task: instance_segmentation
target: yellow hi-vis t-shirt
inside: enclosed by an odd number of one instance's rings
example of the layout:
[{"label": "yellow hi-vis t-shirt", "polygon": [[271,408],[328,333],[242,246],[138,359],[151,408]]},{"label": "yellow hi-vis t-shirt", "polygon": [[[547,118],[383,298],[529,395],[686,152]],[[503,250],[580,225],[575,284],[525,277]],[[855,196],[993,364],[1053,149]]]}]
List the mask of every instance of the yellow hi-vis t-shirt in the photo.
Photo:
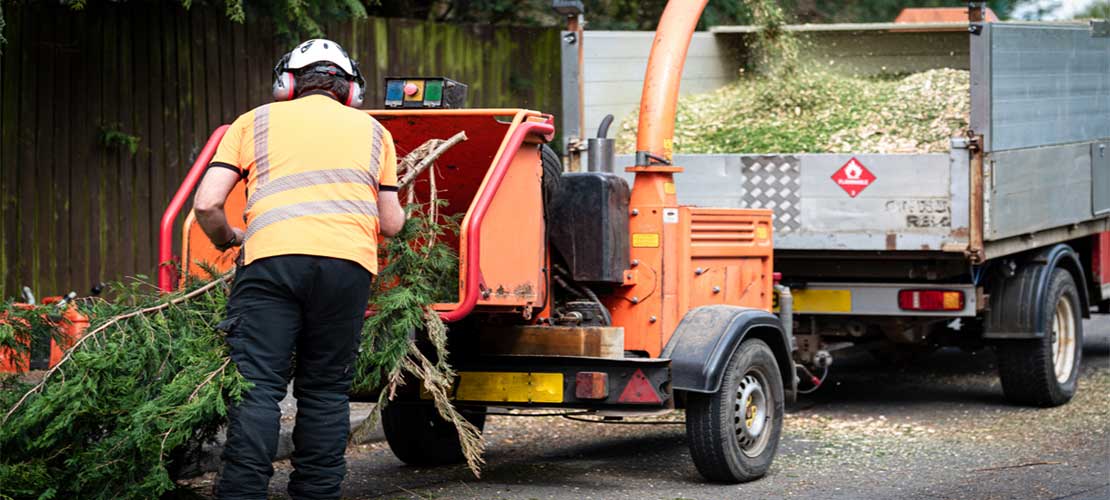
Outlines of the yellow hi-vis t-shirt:
[{"label": "yellow hi-vis t-shirt", "polygon": [[397,190],[396,153],[390,132],[366,113],[343,105],[326,95],[309,95],[290,101],[263,105],[240,116],[233,122],[219,146],[210,166],[230,168],[243,175],[247,186],[245,264],[267,257],[296,254],[321,256],[352,260],[376,275],[379,226],[377,203],[379,190]]}]

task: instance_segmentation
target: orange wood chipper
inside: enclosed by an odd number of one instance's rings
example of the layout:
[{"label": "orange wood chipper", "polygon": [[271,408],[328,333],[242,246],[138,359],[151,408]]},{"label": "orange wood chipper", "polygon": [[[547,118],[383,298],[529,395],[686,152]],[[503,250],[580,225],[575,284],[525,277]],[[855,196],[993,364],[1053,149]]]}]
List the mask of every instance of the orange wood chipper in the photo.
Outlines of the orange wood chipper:
[{"label": "orange wood chipper", "polygon": [[[679,76],[704,1],[670,1],[659,26],[646,74],[640,117],[634,182],[631,188],[618,176],[605,173],[564,173],[558,156],[544,145],[555,133],[552,116],[522,109],[427,109],[423,107],[367,111],[391,131],[399,151],[410,151],[430,139],[465,131],[469,138],[437,159],[436,188],[448,214],[462,214],[460,234],[446,241],[459,251],[458,301],[434,306],[449,325],[451,361],[459,373],[453,399],[480,429],[490,408],[553,408],[585,410],[614,418],[660,413],[684,407],[691,454],[699,471],[709,480],[731,482],[752,480],[766,473],[777,449],[785,403],[797,392],[789,328],[789,291],[779,286],[783,313],[773,315],[772,211],[681,206],[676,202],[674,176],[684,169],[670,164]],[[383,428],[392,450],[404,463],[430,465],[463,460],[457,434],[417,392],[418,384],[409,384],[383,412]],[[220,128],[212,136],[162,220],[161,262],[171,261],[174,220],[199,179],[224,131]],[[181,260],[192,273],[198,261],[229,268],[235,255],[216,252],[189,215],[182,230]],[[241,185],[226,205],[230,221],[243,221],[244,192]],[[160,284],[167,289],[178,286],[171,267],[161,269]],[[417,199],[428,200],[428,173],[414,184]]]},{"label": "orange wood chipper", "polygon": [[[66,296],[53,296],[43,298],[41,304],[49,307],[40,310],[42,319],[53,331],[48,335],[16,332],[16,339],[26,347],[26,352],[18,352],[8,347],[0,347],[0,373],[21,373],[33,370],[42,370],[52,368],[62,360],[66,351],[85,333],[89,325],[89,318],[80,312],[72,301],[77,294],[72,292]],[[15,308],[27,311],[35,310],[35,302],[29,288],[25,288],[26,303],[15,304]],[[28,321],[17,317],[10,317],[5,313],[0,315],[0,325],[14,323],[24,328],[29,327]]]}]

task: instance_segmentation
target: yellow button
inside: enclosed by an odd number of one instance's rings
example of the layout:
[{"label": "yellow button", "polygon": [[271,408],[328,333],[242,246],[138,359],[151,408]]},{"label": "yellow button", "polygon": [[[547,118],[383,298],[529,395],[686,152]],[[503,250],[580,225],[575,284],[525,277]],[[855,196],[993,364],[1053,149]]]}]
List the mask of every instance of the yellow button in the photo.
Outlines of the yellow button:
[{"label": "yellow button", "polygon": [[404,100],[407,101],[423,101],[424,97],[424,80],[406,80],[406,86],[413,85],[417,88],[416,92],[411,95],[405,95]]}]

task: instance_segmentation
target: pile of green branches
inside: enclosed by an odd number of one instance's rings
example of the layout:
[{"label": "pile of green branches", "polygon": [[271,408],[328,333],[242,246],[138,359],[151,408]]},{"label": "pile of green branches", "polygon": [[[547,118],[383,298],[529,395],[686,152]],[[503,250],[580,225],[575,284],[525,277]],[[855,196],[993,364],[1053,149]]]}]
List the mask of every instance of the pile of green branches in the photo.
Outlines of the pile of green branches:
[{"label": "pile of green branches", "polygon": [[[227,405],[249,387],[229,361],[227,347],[215,326],[222,316],[227,296],[227,279],[219,278],[209,283],[168,297],[159,296],[149,285],[139,281],[114,287],[122,299],[114,301],[93,300],[84,302],[80,309],[95,320],[92,327],[53,369],[46,372],[38,383],[30,385],[20,376],[6,378],[0,387],[5,410],[0,425],[0,496],[15,498],[151,498],[176,488],[170,473],[187,462],[200,443],[211,439],[226,416]],[[50,305],[33,310],[23,318],[39,332],[3,335],[8,338],[27,339],[28,335],[41,335],[42,325],[50,326]],[[7,330],[22,328],[20,322],[5,321]]]},{"label": "pile of green branches", "polygon": [[[209,279],[190,282],[183,291],[165,296],[141,278],[112,287],[117,300],[83,299],[78,309],[91,319],[91,326],[59,363],[35,381],[22,374],[0,379],[0,499],[48,498],[139,499],[155,498],[178,489],[174,474],[194,463],[203,443],[210,442],[226,420],[227,410],[251,385],[237,373],[217,324],[223,318],[233,276],[209,270]],[[441,417],[457,425],[467,461],[476,475],[481,464],[482,441],[478,430],[455,411],[448,394],[456,374],[448,363],[446,328],[430,305],[443,301],[454,302],[458,287],[458,255],[441,239],[458,228],[458,218],[441,214],[442,199],[407,206],[409,217],[399,235],[385,245],[386,264],[378,275],[370,306],[375,312],[365,324],[354,386],[361,392],[380,390],[379,412],[409,373],[431,394]],[[32,337],[44,340],[59,329],[53,305],[29,309],[9,301],[0,312],[0,351],[25,358]],[[448,141],[431,141],[421,151],[419,164],[411,155],[403,161],[403,185],[430,166],[431,159],[466,136],[460,133]],[[417,337],[432,347],[426,355],[417,345]]]},{"label": "pile of green branches", "polygon": [[[356,363],[355,392],[370,392],[382,387],[374,417],[367,419],[354,433],[365,432],[375,424],[377,415],[404,382],[406,373],[419,381],[425,391],[432,396],[439,414],[446,421],[453,423],[458,432],[464,455],[472,472],[477,476],[483,462],[481,457],[483,446],[480,431],[455,410],[449,397],[456,374],[448,362],[447,328],[430,305],[436,303],[452,303],[458,301],[458,257],[450,246],[435,243],[448,231],[457,233],[459,217],[444,217],[433,209],[438,202],[433,202],[423,216],[410,219],[387,247],[388,262],[375,284],[372,302],[377,311],[365,323],[362,346]],[[433,351],[426,355],[417,344],[425,339]]]}]

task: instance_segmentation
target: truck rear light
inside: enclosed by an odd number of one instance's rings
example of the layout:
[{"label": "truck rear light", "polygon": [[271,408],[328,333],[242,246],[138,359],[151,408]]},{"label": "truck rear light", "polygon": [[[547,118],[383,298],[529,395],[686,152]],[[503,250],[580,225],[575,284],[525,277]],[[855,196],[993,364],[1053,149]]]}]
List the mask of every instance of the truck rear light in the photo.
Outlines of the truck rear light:
[{"label": "truck rear light", "polygon": [[898,298],[899,307],[904,310],[935,311],[959,311],[964,309],[965,299],[963,291],[943,290],[900,290]]},{"label": "truck rear light", "polygon": [[577,372],[575,384],[575,397],[579,399],[596,400],[603,400],[608,398],[608,375],[604,372]]}]

